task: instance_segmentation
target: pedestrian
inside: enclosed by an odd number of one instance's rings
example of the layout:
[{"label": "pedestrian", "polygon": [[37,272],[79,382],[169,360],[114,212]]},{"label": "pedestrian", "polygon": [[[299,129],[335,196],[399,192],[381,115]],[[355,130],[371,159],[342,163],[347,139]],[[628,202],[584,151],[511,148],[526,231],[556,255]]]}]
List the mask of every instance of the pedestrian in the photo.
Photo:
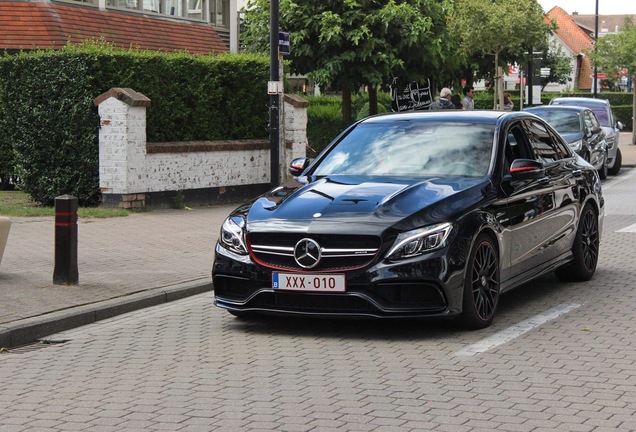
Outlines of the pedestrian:
[{"label": "pedestrian", "polygon": [[472,86],[464,86],[463,91],[464,97],[461,102],[463,109],[468,110],[474,110],[474,100],[473,100],[475,93],[474,87]]},{"label": "pedestrian", "polygon": [[452,95],[451,97],[451,101],[455,107],[457,109],[462,110],[463,108],[461,101],[461,99],[459,95]]},{"label": "pedestrian", "polygon": [[440,92],[440,96],[436,101],[432,103],[429,109],[432,110],[451,109],[455,109],[455,107],[451,101],[452,93],[450,89],[445,87]]},{"label": "pedestrian", "polygon": [[503,107],[504,111],[512,111],[514,107],[514,103],[511,98],[511,95],[508,93],[504,93],[503,98]]}]

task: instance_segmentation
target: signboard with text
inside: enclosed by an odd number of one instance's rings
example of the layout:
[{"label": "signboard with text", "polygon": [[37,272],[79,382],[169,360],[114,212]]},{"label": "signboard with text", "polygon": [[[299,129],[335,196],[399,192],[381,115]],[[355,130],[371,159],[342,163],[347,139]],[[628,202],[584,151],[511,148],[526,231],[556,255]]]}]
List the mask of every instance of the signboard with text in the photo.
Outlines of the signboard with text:
[{"label": "signboard with text", "polygon": [[287,32],[279,32],[279,53],[282,54],[290,54],[290,42],[289,33]]},{"label": "signboard with text", "polygon": [[412,82],[404,87],[398,87],[397,82],[395,78],[391,87],[392,105],[392,111],[395,112],[411,111],[416,110],[428,110],[433,101],[433,99],[430,87],[430,80],[428,80],[424,83]]}]

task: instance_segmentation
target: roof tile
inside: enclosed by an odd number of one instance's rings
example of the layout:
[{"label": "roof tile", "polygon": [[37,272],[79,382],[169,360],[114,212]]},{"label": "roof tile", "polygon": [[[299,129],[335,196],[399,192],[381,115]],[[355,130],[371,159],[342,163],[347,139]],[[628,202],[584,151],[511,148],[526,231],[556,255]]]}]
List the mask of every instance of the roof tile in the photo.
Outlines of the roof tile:
[{"label": "roof tile", "polygon": [[38,2],[22,2],[0,1],[0,49],[18,49],[61,48],[68,42],[78,43],[88,39],[97,39],[101,37],[117,46],[125,48],[134,47],[141,49],[165,51],[186,51],[195,54],[228,52],[228,48],[211,26],[204,23],[179,22],[163,19],[159,16],[153,18],[109,10],[101,11],[96,8]]}]

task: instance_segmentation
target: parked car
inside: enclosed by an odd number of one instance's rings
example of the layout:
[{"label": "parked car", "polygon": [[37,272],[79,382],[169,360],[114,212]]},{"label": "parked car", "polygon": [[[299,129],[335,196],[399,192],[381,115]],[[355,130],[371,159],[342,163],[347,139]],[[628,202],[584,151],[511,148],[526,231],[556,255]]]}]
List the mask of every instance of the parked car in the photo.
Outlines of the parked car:
[{"label": "parked car", "polygon": [[590,280],[596,271],[605,208],[598,174],[593,167],[574,154],[563,138],[541,118],[522,112],[474,111],[447,111],[379,115],[362,120],[346,129],[314,159],[296,158],[289,167],[294,179],[236,208],[222,224],[212,270],[215,304],[234,315],[248,317],[256,313],[308,316],[400,318],[459,316],[468,328],[488,327],[496,313],[500,294],[552,271],[565,280]]},{"label": "parked car", "polygon": [[603,99],[598,99],[582,97],[559,97],[551,100],[549,105],[569,105],[584,106],[590,108],[597,116],[602,128],[605,132],[608,152],[608,173],[615,176],[620,170],[622,163],[622,157],[620,149],[618,147],[618,140],[620,131],[624,126],[620,121],[616,121],[611,108],[610,101]]},{"label": "parked car", "polygon": [[524,110],[542,118],[555,128],[568,143],[574,151],[594,166],[597,170],[601,179],[605,179],[608,173],[607,160],[607,147],[605,135],[595,114],[589,108],[573,106],[550,105],[528,108]]}]

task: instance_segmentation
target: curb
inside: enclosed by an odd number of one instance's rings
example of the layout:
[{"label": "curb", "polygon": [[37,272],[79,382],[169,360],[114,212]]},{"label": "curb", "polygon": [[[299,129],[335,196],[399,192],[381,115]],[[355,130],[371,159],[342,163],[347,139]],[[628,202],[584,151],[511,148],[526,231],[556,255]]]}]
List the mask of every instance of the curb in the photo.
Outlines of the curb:
[{"label": "curb", "polygon": [[32,343],[46,336],[75,328],[126,313],[207,292],[213,291],[212,281],[207,278],[135,293],[117,298],[66,309],[34,317],[16,321],[0,326],[0,348],[11,348]]}]

